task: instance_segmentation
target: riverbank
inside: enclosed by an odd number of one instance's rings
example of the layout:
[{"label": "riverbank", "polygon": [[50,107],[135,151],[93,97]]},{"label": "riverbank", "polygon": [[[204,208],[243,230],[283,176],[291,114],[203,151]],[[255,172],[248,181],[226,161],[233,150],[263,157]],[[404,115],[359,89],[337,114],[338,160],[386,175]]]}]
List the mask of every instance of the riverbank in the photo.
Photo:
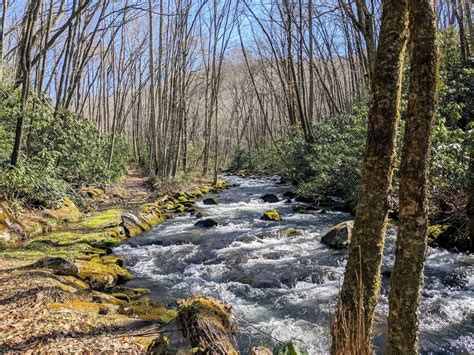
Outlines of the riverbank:
[{"label": "riverbank", "polygon": [[122,351],[145,352],[157,335],[156,330],[150,331],[149,325],[166,324],[176,316],[176,310],[168,309],[162,304],[147,300],[148,289],[122,287],[121,284],[133,278],[127,269],[123,259],[112,254],[111,247],[136,236],[171,217],[185,213],[200,213],[194,204],[196,199],[211,191],[216,191],[225,187],[225,181],[219,181],[215,187],[207,179],[196,179],[178,187],[172,184],[161,186],[160,191],[154,191],[142,172],[133,169],[127,175],[123,183],[106,188],[89,187],[80,189],[84,199],[80,210],[71,199],[66,199],[63,206],[57,210],[29,211],[14,215],[5,203],[1,205],[0,287],[3,291],[0,297],[0,352],[70,351],[86,350],[93,351]]}]

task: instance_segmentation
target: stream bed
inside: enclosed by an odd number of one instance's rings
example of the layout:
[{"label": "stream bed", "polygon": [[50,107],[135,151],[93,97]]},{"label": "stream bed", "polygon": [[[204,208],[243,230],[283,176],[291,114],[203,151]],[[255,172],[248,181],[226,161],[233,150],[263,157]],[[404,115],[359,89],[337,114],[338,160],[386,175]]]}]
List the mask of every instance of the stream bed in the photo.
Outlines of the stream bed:
[{"label": "stream bed", "polygon": [[[201,201],[196,204],[203,209],[205,218],[216,218],[221,225],[208,229],[195,227],[196,218],[188,215],[173,218],[136,238],[131,239],[113,250],[123,257],[129,270],[137,277],[127,285],[150,288],[152,298],[173,306],[177,298],[196,293],[217,297],[232,304],[237,315],[246,321],[239,321],[238,344],[240,352],[246,354],[252,346],[263,344],[273,348],[276,339],[286,341],[292,338],[301,340],[310,354],[328,353],[330,345],[330,322],[342,281],[347,252],[330,249],[319,241],[333,224],[352,218],[349,214],[338,212],[303,214],[293,212],[294,201],[288,203],[282,196],[292,186],[278,184],[278,178],[242,178],[234,176],[224,176],[230,185],[239,185],[225,190],[218,195],[219,205],[204,206]],[[422,352],[448,353],[453,352],[474,352],[474,256],[430,248],[425,267],[425,282],[420,309],[420,345]],[[389,281],[388,275],[394,261],[393,246],[396,231],[390,230],[388,234],[382,271],[384,275],[380,302],[377,311],[377,321],[374,331],[376,352],[383,352],[385,340],[385,320],[388,312],[387,293]],[[263,212],[270,209],[277,209],[284,220],[279,223],[260,220]],[[275,194],[283,200],[275,203],[264,203],[259,197],[267,193]],[[280,231],[292,227],[302,231],[302,235],[284,237]]]}]

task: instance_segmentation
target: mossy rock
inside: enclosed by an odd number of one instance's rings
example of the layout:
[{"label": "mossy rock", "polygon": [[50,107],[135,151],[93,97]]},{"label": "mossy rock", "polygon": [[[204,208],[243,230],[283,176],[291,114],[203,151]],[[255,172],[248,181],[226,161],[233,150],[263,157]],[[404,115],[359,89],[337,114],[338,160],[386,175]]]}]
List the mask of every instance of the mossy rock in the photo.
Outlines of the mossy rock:
[{"label": "mossy rock", "polygon": [[27,266],[28,269],[44,268],[52,270],[55,274],[67,276],[77,276],[79,273],[79,268],[73,263],[63,258],[59,257],[46,257],[39,260],[33,264]]},{"label": "mossy rock", "polygon": [[129,212],[130,213],[124,213],[121,218],[122,218],[122,225],[125,231],[125,234],[129,237],[134,237],[151,228],[151,225],[147,223],[148,222],[144,220],[141,217]]},{"label": "mossy rock", "polygon": [[73,302],[59,303],[52,303],[48,305],[49,308],[54,310],[65,309],[69,309],[80,312],[85,312],[97,314],[106,314],[109,312],[109,308],[103,304],[91,302],[77,301],[71,301]]},{"label": "mossy rock", "polygon": [[292,236],[298,236],[303,234],[300,230],[296,230],[298,229],[292,227],[288,227],[282,231],[282,235],[285,237]]},{"label": "mossy rock", "polygon": [[77,222],[82,218],[82,214],[78,208],[73,201],[69,198],[65,198],[62,207],[58,209],[49,210],[45,213],[51,217],[62,223],[66,222],[70,223]]},{"label": "mossy rock", "polygon": [[133,277],[127,270],[115,264],[104,264],[99,260],[90,260],[92,261],[80,260],[76,260],[75,264],[79,268],[78,277],[90,284],[92,288],[100,290],[113,288],[115,286],[119,283],[131,280]]},{"label": "mossy rock", "polygon": [[124,229],[121,227],[116,227],[111,229],[100,232],[88,233],[84,234],[80,232],[57,232],[46,236],[33,239],[26,247],[30,247],[35,244],[41,243],[59,247],[63,246],[67,246],[75,244],[88,244],[93,247],[98,248],[108,248],[118,244],[123,241],[126,237]]},{"label": "mossy rock", "polygon": [[458,228],[452,225],[443,225],[440,224],[428,226],[428,244],[432,247],[439,247],[451,250],[458,251],[472,251],[472,241],[469,240],[469,238],[459,232]]},{"label": "mossy rock", "polygon": [[186,207],[183,205],[182,204],[178,204],[175,208],[174,211],[177,213],[184,213],[186,211]]},{"label": "mossy rock", "polygon": [[203,192],[199,189],[197,188],[190,191],[190,196],[191,194],[194,198],[198,198],[203,196]]},{"label": "mossy rock", "polygon": [[175,319],[177,315],[177,311],[173,309],[169,309],[164,305],[162,303],[149,301],[145,301],[143,302],[139,301],[137,302],[132,302],[124,305],[120,308],[119,313],[124,314],[131,317],[137,318],[148,321],[155,321],[162,324],[168,323],[174,319]]},{"label": "mossy rock", "polygon": [[274,210],[270,210],[265,212],[261,218],[262,220],[269,221],[274,221],[278,222],[282,221],[282,219],[278,211]]},{"label": "mossy rock", "polygon": [[78,290],[81,291],[89,290],[90,289],[90,285],[85,282],[74,276],[62,276],[62,280],[64,280],[64,283],[68,285],[73,287]]},{"label": "mossy rock", "polygon": [[187,196],[180,196],[177,198],[178,202],[182,203],[189,202],[189,200]]},{"label": "mossy rock", "polygon": [[100,229],[113,226],[118,226],[121,222],[124,211],[125,210],[117,208],[118,209],[110,209],[97,214],[90,217],[80,223],[80,228],[91,229]]},{"label": "mossy rock", "polygon": [[110,291],[113,296],[117,298],[126,300],[129,302],[138,300],[150,294],[150,290],[145,288],[137,288],[123,287],[117,286]]},{"label": "mossy rock", "polygon": [[123,267],[125,262],[123,258],[113,255],[105,255],[101,257],[100,258],[100,262],[102,262],[104,264],[113,264]]},{"label": "mossy rock", "polygon": [[105,190],[101,188],[97,187],[82,187],[80,190],[81,194],[85,195],[91,198],[96,198],[100,196],[105,195]]},{"label": "mossy rock", "polygon": [[160,224],[164,221],[166,220],[166,215],[164,214],[160,211],[154,211],[147,214],[142,214],[140,215],[141,219],[145,221],[150,227],[153,226]]},{"label": "mossy rock", "polygon": [[322,237],[321,242],[327,245],[331,248],[336,249],[346,249],[349,245],[351,238],[354,221],[350,220],[349,221],[345,221],[338,224],[334,226]]},{"label": "mossy rock", "polygon": [[214,185],[212,186],[215,188],[219,189],[223,189],[227,187],[227,183],[226,181],[222,179],[218,179]]},{"label": "mossy rock", "polygon": [[169,202],[165,202],[165,203],[161,205],[161,209],[162,208],[166,210],[169,210],[170,211],[175,209],[176,205],[173,203]]},{"label": "mossy rock", "polygon": [[293,211],[297,213],[302,213],[302,214],[306,213],[310,213],[318,210],[318,208],[314,206],[310,205],[303,205],[297,204],[293,207]]}]

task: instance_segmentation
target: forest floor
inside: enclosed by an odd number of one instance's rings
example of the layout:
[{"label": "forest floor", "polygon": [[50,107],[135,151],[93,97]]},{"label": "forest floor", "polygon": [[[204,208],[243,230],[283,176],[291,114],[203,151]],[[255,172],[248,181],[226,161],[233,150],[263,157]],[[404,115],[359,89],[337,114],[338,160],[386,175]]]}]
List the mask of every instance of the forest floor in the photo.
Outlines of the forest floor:
[{"label": "forest floor", "polygon": [[[147,300],[145,289],[129,289],[117,285],[132,277],[123,266],[123,260],[110,254],[110,247],[127,238],[116,232],[117,228],[123,228],[122,214],[134,211],[143,220],[143,206],[156,208],[161,205],[163,192],[169,192],[176,186],[168,186],[168,191],[154,191],[144,172],[139,169],[130,169],[121,183],[106,189],[89,189],[90,200],[89,213],[80,213],[81,217],[60,227],[59,231],[52,231],[48,234],[22,240],[13,248],[0,251],[0,352],[48,353],[53,351],[90,353],[101,352],[116,352],[139,353],[146,351],[157,335],[155,325],[169,322],[175,315],[176,311]],[[46,258],[58,258],[64,264],[70,261],[66,266],[75,268],[75,274],[59,271],[50,266],[36,264]],[[186,187],[195,189],[207,182],[201,178]],[[208,186],[200,190],[203,194],[210,190]],[[92,265],[100,271],[84,269]],[[166,218],[161,218],[152,224],[160,223]],[[171,196],[165,202],[169,208]],[[22,216],[25,221],[29,216]],[[178,201],[173,199],[179,208]]]}]

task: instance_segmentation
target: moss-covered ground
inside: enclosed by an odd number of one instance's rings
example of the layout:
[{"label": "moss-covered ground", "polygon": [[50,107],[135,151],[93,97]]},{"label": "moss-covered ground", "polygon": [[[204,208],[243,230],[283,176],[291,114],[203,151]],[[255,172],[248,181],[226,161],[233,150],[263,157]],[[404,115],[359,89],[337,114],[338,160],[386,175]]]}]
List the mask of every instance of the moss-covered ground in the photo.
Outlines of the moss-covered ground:
[{"label": "moss-covered ground", "polygon": [[[71,352],[79,349],[91,351],[114,351],[138,353],[144,352],[156,335],[146,337],[129,335],[132,330],[146,325],[168,323],[176,317],[176,310],[170,309],[158,302],[147,301],[148,290],[123,287],[119,285],[133,278],[124,265],[124,260],[110,253],[110,248],[162,222],[174,213],[192,212],[194,200],[209,192],[211,187],[201,181],[185,191],[168,191],[158,196],[135,178],[129,187],[126,182],[112,190],[89,187],[83,189],[87,199],[82,211],[68,198],[61,209],[39,213],[35,211],[30,212],[31,221],[25,213],[18,220],[18,226],[24,228],[24,235],[16,235],[16,230],[7,230],[13,224],[6,220],[2,227],[2,233],[8,233],[8,242],[3,243],[0,251],[0,352],[13,351]],[[16,220],[16,216],[9,214],[8,218]]]}]

